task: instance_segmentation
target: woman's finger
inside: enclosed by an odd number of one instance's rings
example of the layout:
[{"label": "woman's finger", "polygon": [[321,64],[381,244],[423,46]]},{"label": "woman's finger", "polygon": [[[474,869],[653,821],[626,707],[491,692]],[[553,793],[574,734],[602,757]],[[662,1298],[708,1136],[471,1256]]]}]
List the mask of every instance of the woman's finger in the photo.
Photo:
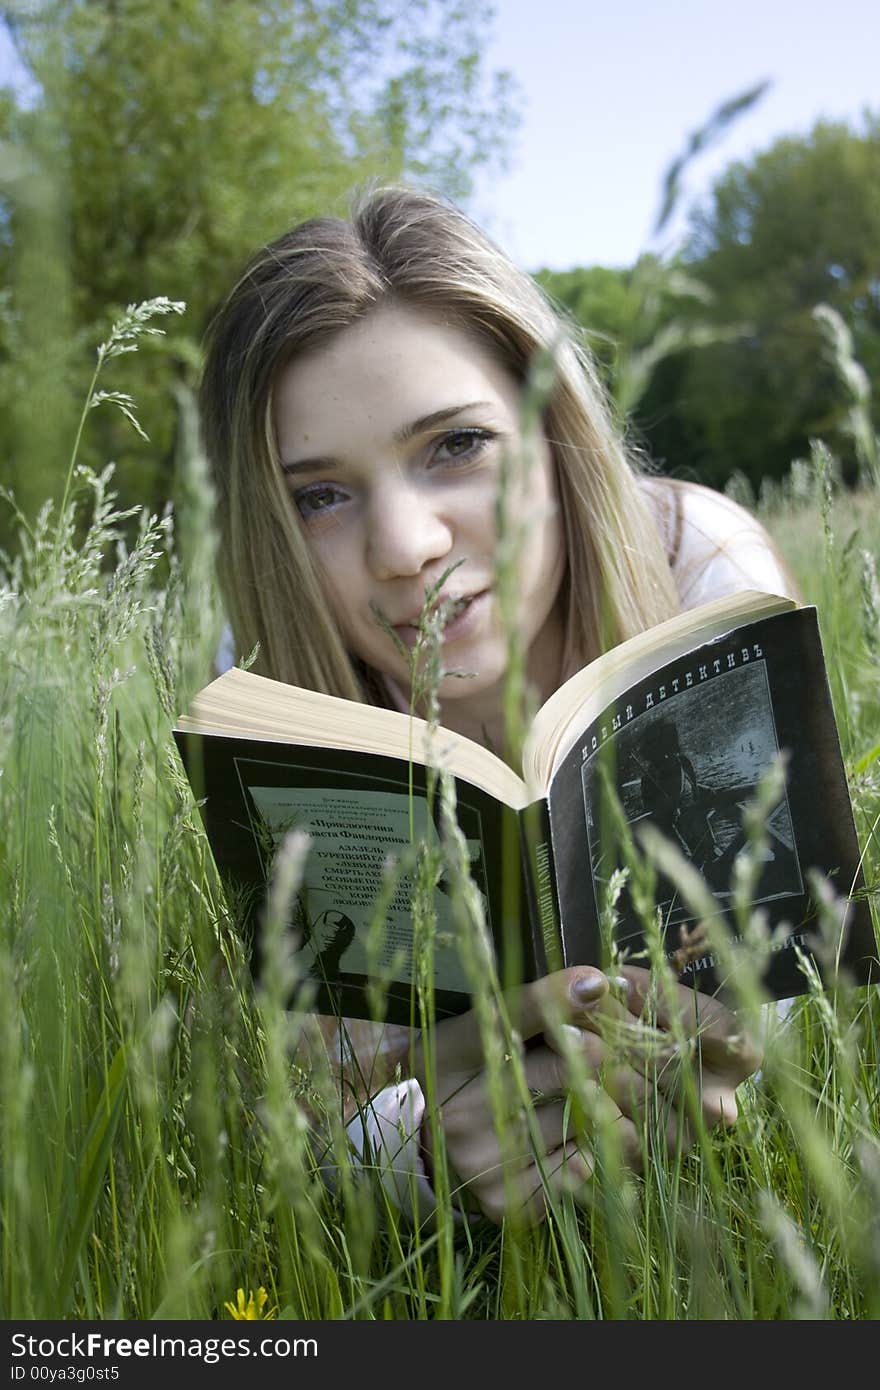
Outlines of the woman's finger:
[{"label": "woman's finger", "polygon": [[595,1083],[591,1083],[585,1098],[589,1113],[585,1115],[581,1106],[573,1105],[570,1098],[547,1101],[533,1091],[535,1097],[528,1113],[523,1112],[522,1126],[527,1135],[530,1147],[537,1155],[549,1155],[572,1139],[582,1140],[585,1134],[593,1137],[593,1143],[598,1132],[606,1132],[621,1119],[621,1112],[610,1096]]},{"label": "woman's finger", "polygon": [[647,1138],[652,1134],[661,1136],[669,1153],[683,1154],[691,1148],[693,1142],[692,1131],[685,1112],[677,1103],[681,1098],[681,1091],[670,1087],[667,1091],[659,1084],[655,1071],[638,1070],[628,1064],[609,1069],[603,1076],[603,1084],[623,1114],[637,1126],[640,1134]]},{"label": "woman's finger", "polygon": [[[647,1122],[660,1130],[670,1151],[683,1151],[691,1145],[690,1131],[686,1126],[683,1134],[681,1117],[671,1103],[676,1094],[669,1071],[666,1090],[658,1084],[658,1078],[668,1072],[668,1061],[658,1066],[655,1060],[648,1061],[646,1048],[633,1046],[628,1055],[588,1030],[570,1028],[563,1038],[567,1046],[568,1069],[572,1077],[578,1076],[580,1060],[584,1071],[595,1078],[602,1091],[614,1104],[624,1117],[641,1131]],[[629,1144],[625,1149],[626,1160],[632,1166],[637,1166],[641,1157],[641,1143],[636,1154]],[[711,1084],[718,1085],[714,1076]]]},{"label": "woman's finger", "polygon": [[[604,1080],[572,1074],[568,1063],[544,1046],[529,1052],[526,1061],[526,1076],[532,1100],[532,1113],[523,1120],[532,1147],[548,1155],[572,1142],[582,1143],[586,1139],[592,1149],[616,1155],[626,1166],[638,1169],[641,1165],[642,1145],[637,1127],[631,1120],[641,1118],[637,1107],[633,1105],[631,1116],[627,1116]],[[630,1101],[636,1087],[628,1089],[620,1081],[619,1092]],[[590,1049],[597,1040],[586,1033],[586,1047]]]},{"label": "woman's finger", "polygon": [[538,1225],[546,1218],[549,1200],[569,1192],[582,1205],[589,1205],[594,1167],[592,1151],[585,1142],[572,1139],[544,1159],[540,1167],[532,1162],[516,1172],[507,1173],[505,1184],[493,1186],[480,1195],[480,1203],[485,1215],[498,1225],[507,1217],[529,1226]]},{"label": "woman's finger", "polygon": [[[537,1224],[546,1217],[549,1199],[569,1195],[581,1206],[588,1208],[594,1199],[594,1181],[599,1151],[594,1141],[571,1137],[547,1156],[540,1169],[536,1164],[522,1174],[519,1181],[524,1194],[520,1213],[529,1224]],[[627,1166],[637,1170],[641,1167],[642,1148],[637,1130],[630,1121],[620,1116],[615,1127],[620,1154],[626,1157]],[[526,1192],[530,1181],[532,1190]]]},{"label": "woman's finger", "polygon": [[[465,1080],[456,1095],[441,1108],[439,1116],[453,1190],[476,1201],[489,1218],[499,1222],[505,1214],[517,1213],[530,1224],[543,1218],[545,1195],[572,1190],[578,1200],[586,1200],[586,1184],[596,1153],[638,1171],[644,1151],[638,1130],[596,1081],[581,1074],[573,1083],[575,1100],[569,1094],[570,1059],[541,1043],[525,1052],[523,1076],[528,1095],[520,1087],[503,1097],[509,1111],[498,1118],[497,1130],[493,1109],[493,1087],[485,1071]],[[586,1046],[592,1049],[602,1041],[586,1032]]]},{"label": "woman's finger", "polygon": [[549,1198],[570,1194],[579,1205],[588,1206],[592,1196],[595,1166],[592,1151],[584,1142],[572,1139],[548,1156],[542,1173],[537,1167],[532,1167],[522,1174],[520,1181],[521,1192],[519,1210],[520,1217],[529,1225],[538,1224],[546,1218]]},{"label": "woman's finger", "polygon": [[[585,1024],[593,1010],[602,1004],[609,992],[609,981],[599,969],[581,966],[560,971],[506,992],[502,997],[502,1007],[512,1027],[523,1041],[534,1038],[548,1028],[564,1023]],[[432,1031],[429,1044],[422,1037],[415,1048],[415,1075],[422,1077],[427,1064],[426,1051],[429,1045],[437,1075],[481,1070],[485,1063],[484,1025],[474,1009],[453,1018],[445,1020]]]},{"label": "woman's finger", "polygon": [[[694,1080],[697,1090],[699,1105],[705,1124],[711,1127],[718,1125],[728,1128],[736,1124],[738,1117],[738,1106],[736,1096],[736,1083],[730,1076],[718,1075],[706,1066],[694,1068]],[[686,1096],[680,1065],[659,1068],[656,1074],[656,1089],[681,1109]]]},{"label": "woman's finger", "polygon": [[626,966],[619,974],[629,982],[628,1004],[631,1011],[638,1017],[642,1017],[649,1000],[657,1026],[672,1036],[698,1037],[703,1058],[709,1066],[732,1070],[743,1079],[757,1069],[761,1061],[761,1050],[744,1025],[742,1020],[716,998],[699,992],[690,987],[661,981],[655,989],[652,974],[641,967]]},{"label": "woman's finger", "polygon": [[[624,1113],[631,1117],[665,1129],[668,1147],[679,1149],[681,1142],[679,1131],[680,1115],[687,1115],[686,1101],[688,1093],[685,1069],[690,1069],[692,1085],[705,1125],[732,1127],[738,1120],[736,1087],[742,1078],[737,1067],[720,1072],[707,1065],[705,1057],[688,1049],[686,1042],[639,1055],[637,1047],[630,1048],[626,1061],[619,1060],[604,1067],[601,1073],[602,1084]],[[691,1141],[688,1127],[688,1147]]]}]

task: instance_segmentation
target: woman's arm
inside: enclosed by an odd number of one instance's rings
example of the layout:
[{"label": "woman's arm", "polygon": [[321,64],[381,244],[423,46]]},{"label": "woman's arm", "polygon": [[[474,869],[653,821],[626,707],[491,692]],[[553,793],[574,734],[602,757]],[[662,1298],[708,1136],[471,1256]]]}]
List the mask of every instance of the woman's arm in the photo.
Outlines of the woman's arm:
[{"label": "woman's arm", "polygon": [[314,1074],[330,1073],[338,1092],[343,1122],[348,1124],[365,1104],[391,1083],[399,1075],[406,1076],[410,1073],[414,1035],[410,1029],[399,1025],[377,1023],[362,1019],[338,1018],[315,1014],[305,1021],[297,1056],[298,1065]]}]

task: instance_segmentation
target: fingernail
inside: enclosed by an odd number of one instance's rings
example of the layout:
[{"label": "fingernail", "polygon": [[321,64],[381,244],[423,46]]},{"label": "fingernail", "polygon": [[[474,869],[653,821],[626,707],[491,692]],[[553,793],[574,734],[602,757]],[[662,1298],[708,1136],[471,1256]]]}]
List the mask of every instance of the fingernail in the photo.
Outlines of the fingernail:
[{"label": "fingernail", "polygon": [[629,980],[621,975],[617,975],[609,977],[609,986],[614,993],[628,997],[630,984]]},{"label": "fingernail", "polygon": [[568,1024],[561,1024],[559,1028],[560,1033],[567,1038],[570,1044],[580,1047],[587,1036],[587,1030]]},{"label": "fingernail", "polygon": [[570,986],[570,994],[575,1003],[583,1006],[597,1001],[606,993],[607,983],[605,976],[600,971],[592,971],[591,973],[577,978]]}]

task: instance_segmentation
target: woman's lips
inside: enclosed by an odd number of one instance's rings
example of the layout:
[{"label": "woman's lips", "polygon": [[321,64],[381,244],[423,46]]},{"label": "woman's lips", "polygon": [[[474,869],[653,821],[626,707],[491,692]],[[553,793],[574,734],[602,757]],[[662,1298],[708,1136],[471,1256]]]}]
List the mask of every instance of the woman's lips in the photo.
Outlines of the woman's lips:
[{"label": "woman's lips", "polygon": [[[442,633],[443,644],[466,637],[477,627],[483,616],[488,602],[491,597],[491,590],[487,589],[456,601],[450,611]],[[419,626],[414,623],[406,623],[393,626],[393,630],[404,645],[410,648],[415,647],[419,636]]]}]

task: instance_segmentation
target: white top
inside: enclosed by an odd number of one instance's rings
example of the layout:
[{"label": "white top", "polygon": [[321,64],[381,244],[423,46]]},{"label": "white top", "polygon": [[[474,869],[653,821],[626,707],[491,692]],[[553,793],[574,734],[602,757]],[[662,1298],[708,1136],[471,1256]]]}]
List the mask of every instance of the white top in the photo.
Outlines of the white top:
[{"label": "white top", "polygon": [[724,494],[695,483],[675,484],[673,495],[679,499],[680,513],[678,518],[669,504],[666,487],[661,495],[656,481],[646,480],[645,487],[657,496],[656,514],[668,551],[672,556],[672,569],[683,608],[688,609],[713,599],[749,588],[795,596],[797,587],[768,533],[749,512]]}]

